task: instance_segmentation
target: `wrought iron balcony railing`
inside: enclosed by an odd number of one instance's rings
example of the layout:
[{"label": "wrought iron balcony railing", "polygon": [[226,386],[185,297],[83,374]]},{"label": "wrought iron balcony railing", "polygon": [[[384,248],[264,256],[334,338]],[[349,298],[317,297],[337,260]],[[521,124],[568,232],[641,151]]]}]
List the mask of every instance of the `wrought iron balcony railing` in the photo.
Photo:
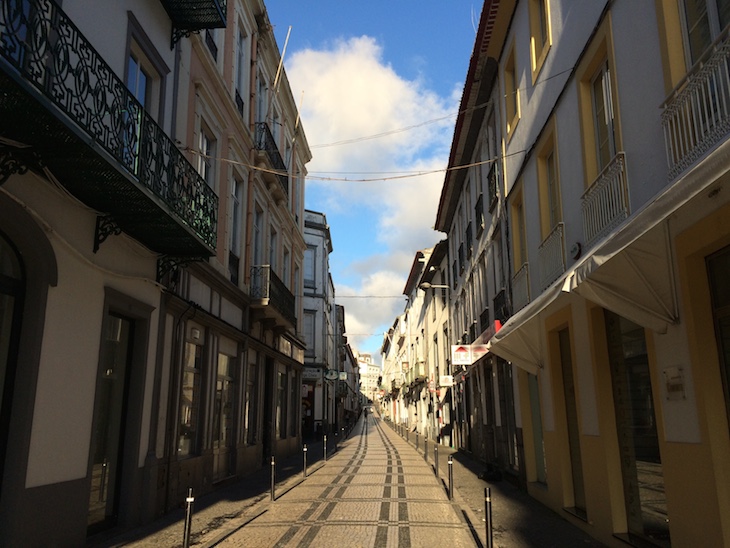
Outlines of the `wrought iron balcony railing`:
[{"label": "wrought iron balcony railing", "polygon": [[192,31],[213,28],[221,28],[226,26],[226,0],[160,0],[168,15],[177,29],[183,29]]},{"label": "wrought iron balcony railing", "polygon": [[296,301],[294,296],[286,286],[273,271],[269,265],[257,265],[251,267],[251,273],[250,296],[252,300],[252,307],[271,307],[276,314],[291,325],[295,330],[297,325],[296,312]]},{"label": "wrought iron balcony railing", "polygon": [[218,198],[165,133],[148,114],[69,18],[53,0],[25,0],[5,3],[0,12],[0,115],[2,136],[30,147],[65,187],[91,207],[109,214],[120,228],[155,251],[176,256],[211,255],[216,245]]},{"label": "wrought iron balcony railing", "polygon": [[672,180],[692,165],[714,146],[724,140],[730,131],[730,37],[726,29],[672,92],[663,105],[662,120],[669,171],[669,179]]},{"label": "wrought iron balcony railing", "polygon": [[560,276],[565,270],[564,235],[564,224],[558,222],[541,244],[538,250],[538,259],[540,274],[540,284],[542,289],[546,288]]},{"label": "wrought iron balcony railing", "polygon": [[603,170],[592,184],[584,193],[582,197],[582,210],[584,237],[587,249],[609,233],[628,217],[629,212],[628,189],[624,154],[620,151]]},{"label": "wrought iron balcony railing", "polygon": [[510,312],[508,306],[507,299],[507,295],[504,288],[497,293],[493,299],[494,317],[495,320],[498,320],[503,323],[508,320],[510,316]]},{"label": "wrought iron balcony railing", "polygon": [[256,149],[265,152],[268,158],[272,168],[277,176],[286,196],[288,196],[288,177],[287,168],[279,151],[277,145],[269,127],[266,122],[258,122],[256,125]]}]

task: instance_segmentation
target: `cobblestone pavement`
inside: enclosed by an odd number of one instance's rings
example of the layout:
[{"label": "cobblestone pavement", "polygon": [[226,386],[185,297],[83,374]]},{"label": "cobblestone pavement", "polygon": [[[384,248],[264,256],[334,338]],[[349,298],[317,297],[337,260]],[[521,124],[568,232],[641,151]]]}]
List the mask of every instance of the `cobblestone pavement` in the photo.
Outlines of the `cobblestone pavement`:
[{"label": "cobblestone pavement", "polygon": [[[196,499],[192,523],[191,548],[201,548],[246,546],[252,548],[278,546],[399,547],[438,546],[447,542],[449,547],[470,546],[487,547],[484,502],[485,487],[491,487],[493,526],[493,547],[498,548],[599,548],[603,545],[569,522],[566,517],[549,509],[507,481],[488,482],[480,478],[484,466],[466,454],[448,447],[439,446],[439,474],[434,474],[434,444],[416,436],[376,416],[369,415],[365,421],[362,416],[345,440],[329,441],[326,463],[322,441],[310,444],[308,477],[303,477],[301,455],[294,455],[277,464],[276,501],[270,499],[270,476],[266,470]],[[115,548],[182,547],[185,510],[179,509],[145,526],[89,541],[94,548]],[[453,501],[448,500],[448,457],[453,457]]]},{"label": "cobblestone pavement", "polygon": [[447,544],[453,547],[471,547],[482,544],[472,526],[476,517],[449,498],[443,484],[434,474],[432,467],[404,440],[371,414],[365,421],[361,421],[353,435],[327,464],[296,487],[281,496],[258,516],[244,521],[238,528],[230,530],[214,542],[222,547],[257,546],[297,547],[318,546],[361,547],[429,547]]}]

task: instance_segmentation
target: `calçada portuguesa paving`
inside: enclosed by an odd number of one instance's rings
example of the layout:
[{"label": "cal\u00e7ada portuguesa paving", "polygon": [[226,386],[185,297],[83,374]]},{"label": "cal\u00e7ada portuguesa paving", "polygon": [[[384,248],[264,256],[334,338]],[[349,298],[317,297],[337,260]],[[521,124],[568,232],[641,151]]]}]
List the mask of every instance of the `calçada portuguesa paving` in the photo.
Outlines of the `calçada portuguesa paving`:
[{"label": "cal\u00e7ada portuguesa paving", "polygon": [[410,445],[376,417],[370,416],[359,422],[354,434],[326,464],[310,475],[302,483],[280,496],[264,512],[218,541],[217,545],[224,547],[253,546],[305,547],[312,546],[364,547],[423,547],[432,546],[471,547],[482,544],[474,527],[484,525],[469,510],[450,500],[445,482],[434,474],[434,468]]}]

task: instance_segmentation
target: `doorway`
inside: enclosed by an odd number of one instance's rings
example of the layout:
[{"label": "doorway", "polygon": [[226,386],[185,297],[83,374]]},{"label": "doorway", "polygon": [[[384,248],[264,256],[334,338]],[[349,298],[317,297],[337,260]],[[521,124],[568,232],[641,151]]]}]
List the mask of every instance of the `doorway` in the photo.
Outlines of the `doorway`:
[{"label": "doorway", "polygon": [[582,464],[582,455],[580,445],[579,416],[578,418],[576,391],[573,369],[570,332],[568,327],[558,331],[558,338],[560,358],[562,372],[568,441],[573,492],[573,505],[570,509],[586,520],[586,507],[585,488]]},{"label": "doorway", "polygon": [[649,365],[644,328],[612,312],[604,310],[605,317],[608,352],[611,371],[625,505],[629,535],[647,538],[660,545],[669,546],[670,539],[667,507],[662,466],[655,416]]},{"label": "doorway", "polygon": [[91,480],[90,485],[87,524],[89,534],[114,526],[118,518],[124,452],[130,371],[133,354],[133,346],[135,324],[133,320],[109,312],[105,320],[100,359],[94,417],[94,425],[91,450]]}]

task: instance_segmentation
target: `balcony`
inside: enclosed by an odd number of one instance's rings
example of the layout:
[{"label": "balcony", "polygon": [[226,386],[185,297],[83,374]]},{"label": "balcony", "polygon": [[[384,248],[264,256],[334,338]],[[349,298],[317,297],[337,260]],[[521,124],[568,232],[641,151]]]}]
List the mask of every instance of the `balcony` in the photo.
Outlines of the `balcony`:
[{"label": "balcony", "polygon": [[672,92],[663,105],[662,120],[669,171],[669,179],[672,180],[691,166],[707,152],[724,140],[730,131],[730,74],[727,69],[730,59],[730,38],[725,30]]},{"label": "balcony", "polygon": [[256,149],[259,153],[259,158],[265,158],[267,162],[262,163],[263,172],[276,199],[285,199],[288,195],[288,175],[287,168],[279,151],[275,140],[267,123],[260,122],[256,124]]},{"label": "balcony", "polygon": [[629,216],[627,179],[624,154],[620,151],[603,170],[592,184],[584,193],[582,197],[582,212],[585,244],[587,249],[607,235]]},{"label": "balcony", "polygon": [[539,247],[538,252],[538,261],[540,273],[540,283],[541,289],[545,289],[562,274],[565,270],[564,237],[564,223],[558,223],[552,230]]},{"label": "balcony", "polygon": [[259,265],[251,267],[251,281],[250,286],[251,308],[260,310],[262,318],[270,320],[276,325],[295,330],[297,326],[295,297],[273,271],[269,265]]},{"label": "balcony", "polygon": [[512,294],[513,310],[515,313],[526,306],[530,302],[529,279],[529,264],[525,262],[512,278]]},{"label": "balcony", "polygon": [[505,323],[509,319],[510,315],[509,309],[507,303],[506,292],[504,288],[497,293],[493,299],[493,303],[495,320]]},{"label": "balcony", "polygon": [[226,26],[226,0],[160,0],[169,17],[173,24],[173,31],[172,46],[181,37],[203,29],[222,28]]},{"label": "balcony", "polygon": [[213,255],[216,245],[218,198],[169,138],[128,91],[126,87],[61,9],[53,1],[25,0],[0,9],[0,103],[1,137],[19,146],[2,146],[0,173],[24,172],[17,168],[9,170],[8,159],[17,156],[34,157],[36,164],[24,168],[43,166],[72,194],[90,207],[104,213],[97,225],[95,248],[109,235],[122,230],[155,252],[177,257],[197,257]]}]

